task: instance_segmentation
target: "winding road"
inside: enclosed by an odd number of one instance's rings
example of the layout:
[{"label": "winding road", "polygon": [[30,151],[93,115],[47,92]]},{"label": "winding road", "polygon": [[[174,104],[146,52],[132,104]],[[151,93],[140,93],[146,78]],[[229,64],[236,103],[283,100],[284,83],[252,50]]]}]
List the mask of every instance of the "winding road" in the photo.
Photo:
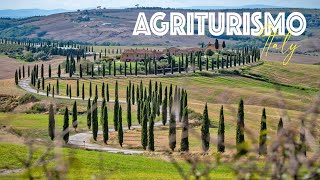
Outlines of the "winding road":
[{"label": "winding road", "polygon": [[[113,148],[100,145],[91,143],[90,140],[92,136],[92,132],[90,131],[86,131],[88,132],[78,133],[69,137],[69,144],[75,146],[79,148],[83,148],[87,149],[94,150],[104,151],[112,153],[135,154],[142,154],[146,151],[141,151],[137,150]],[[31,80],[29,79],[30,78],[20,79],[18,85],[23,89],[28,92],[36,94],[43,96],[47,96],[47,94],[41,91],[37,92],[37,90],[31,87],[30,84]],[[82,98],[65,96],[55,95],[54,98],[73,100],[82,100]],[[135,126],[132,126],[133,129],[137,129],[141,128],[140,124]],[[162,124],[161,122],[157,122],[153,125],[156,126],[161,126]],[[114,128],[109,128],[109,132],[114,132]],[[125,104],[127,102],[119,100],[119,103],[121,103]],[[124,126],[123,130],[128,130],[128,128]],[[109,103],[114,103],[114,100],[110,100]],[[100,131],[99,129],[98,134],[102,134],[102,133],[101,129]],[[102,101],[102,99],[98,99],[98,101]],[[50,97],[52,97],[52,94],[49,94]],[[88,98],[83,99],[88,101]],[[168,117],[169,119],[169,115],[168,113]],[[160,110],[161,112],[161,107]]]}]

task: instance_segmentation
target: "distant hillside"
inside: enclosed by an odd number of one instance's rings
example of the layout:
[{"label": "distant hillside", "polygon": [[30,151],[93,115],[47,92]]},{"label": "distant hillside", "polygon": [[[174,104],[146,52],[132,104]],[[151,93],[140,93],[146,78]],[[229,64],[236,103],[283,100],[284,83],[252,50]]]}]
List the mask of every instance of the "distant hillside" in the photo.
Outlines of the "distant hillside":
[{"label": "distant hillside", "polygon": [[259,4],[257,4],[255,5],[236,6],[194,6],[184,8],[186,9],[201,9],[205,10],[216,9],[255,9],[259,8],[257,9],[270,8],[285,8],[287,7],[277,6],[267,5]]},{"label": "distant hillside", "polygon": [[[217,38],[226,42],[227,46],[236,45],[247,45],[264,46],[265,39],[246,36],[227,36],[224,34],[218,37],[214,37],[209,34],[202,36],[174,36],[166,35],[161,37],[153,35],[149,36],[139,35],[141,36],[133,36],[132,34],[139,12],[145,12],[148,19],[155,13],[161,11],[168,14],[172,11],[180,12],[185,14],[191,10],[184,9],[173,10],[169,9],[151,8],[132,8],[128,9],[112,9],[90,10],[85,10],[55,14],[46,16],[18,19],[0,18],[0,38],[35,38],[50,39],[68,41],[85,42],[94,44],[130,46],[134,45],[159,46],[193,47],[197,46],[201,43],[213,43]],[[311,45],[318,40],[320,36],[320,20],[318,17],[320,14],[320,10],[312,9],[291,9],[287,8],[279,9],[272,9],[236,9],[231,11],[240,13],[245,12],[267,11],[276,14],[280,11],[290,12],[297,11],[303,13],[306,17],[308,26],[306,34],[294,40],[300,41],[308,38],[314,42],[304,42],[309,46],[302,52],[311,51],[319,51],[318,46]],[[166,16],[165,21],[169,21],[169,16]],[[213,12],[218,12],[221,10],[210,10]]]},{"label": "distant hillside", "polygon": [[22,18],[36,16],[45,16],[59,13],[70,12],[70,10],[60,9],[49,10],[37,9],[20,9],[14,10],[10,9],[6,9],[4,10],[0,10],[0,17],[17,18]]}]

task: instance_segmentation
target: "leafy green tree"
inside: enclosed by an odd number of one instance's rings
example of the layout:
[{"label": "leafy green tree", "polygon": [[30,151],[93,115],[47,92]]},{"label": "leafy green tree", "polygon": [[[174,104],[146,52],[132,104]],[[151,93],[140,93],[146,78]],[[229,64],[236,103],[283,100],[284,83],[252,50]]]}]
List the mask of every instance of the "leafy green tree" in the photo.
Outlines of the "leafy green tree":
[{"label": "leafy green tree", "polygon": [[210,121],[208,115],[208,111],[207,104],[206,102],[205,108],[203,113],[203,117],[201,131],[202,147],[203,151],[206,152],[209,150],[210,140],[210,131],[209,133]]},{"label": "leafy green tree", "polygon": [[67,144],[69,140],[69,116],[68,109],[66,106],[64,117],[63,133],[63,139],[65,142]]},{"label": "leafy green tree", "polygon": [[72,123],[73,127],[75,130],[75,132],[78,126],[77,117],[77,105],[76,100],[73,105],[73,112],[72,116],[73,120],[72,118],[73,124]]},{"label": "leafy green tree", "polygon": [[89,97],[87,107],[87,125],[88,129],[91,129],[91,122],[92,118],[91,117],[92,112],[91,105],[91,101]]},{"label": "leafy green tree", "polygon": [[103,140],[106,145],[108,140],[109,138],[109,134],[108,136],[109,131],[108,126],[108,117],[107,106],[105,106],[103,112],[103,125],[102,123],[103,127]]},{"label": "leafy green tree", "polygon": [[213,56],[214,55],[214,51],[213,53],[212,49],[209,48],[205,51],[205,55],[208,56]]},{"label": "leafy green tree", "polygon": [[148,134],[147,130],[148,132],[147,126],[148,118],[147,114],[148,114],[147,110],[147,106],[145,105],[143,108],[143,115],[144,113],[142,121],[141,137],[141,141],[143,149],[146,150],[147,145],[148,141]]},{"label": "leafy green tree", "polygon": [[118,140],[121,147],[122,147],[123,141],[123,135],[122,120],[122,109],[121,105],[119,109],[118,122]]},{"label": "leafy green tree", "polygon": [[220,114],[219,122],[218,133],[218,141],[217,148],[218,152],[225,152],[225,143],[224,145],[225,134],[224,136],[225,132],[224,117],[223,105],[222,107],[221,105]]},{"label": "leafy green tree", "polygon": [[263,155],[267,153],[267,148],[266,144],[267,140],[267,131],[266,116],[266,112],[265,108],[263,108],[261,120],[260,139],[259,137],[259,155]]},{"label": "leafy green tree", "polygon": [[55,137],[55,120],[54,113],[54,109],[52,104],[50,104],[49,111],[49,124],[48,122],[49,136],[52,141],[53,141]]},{"label": "leafy green tree", "polygon": [[[169,130],[169,146],[172,151],[174,151],[174,150],[176,146],[176,122],[174,113],[171,111],[170,112]],[[172,97],[171,98],[172,100]]]}]

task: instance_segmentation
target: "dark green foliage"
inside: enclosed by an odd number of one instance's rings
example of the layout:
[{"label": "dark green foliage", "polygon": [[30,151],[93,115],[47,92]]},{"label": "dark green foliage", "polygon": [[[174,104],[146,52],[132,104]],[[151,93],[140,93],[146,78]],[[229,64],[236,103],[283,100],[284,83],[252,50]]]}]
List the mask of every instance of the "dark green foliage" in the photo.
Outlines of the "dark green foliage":
[{"label": "dark green foliage", "polygon": [[77,79],[76,88],[77,88],[76,91],[77,97],[81,96],[80,95],[80,90],[79,83],[79,79]]},{"label": "dark green foliage", "polygon": [[94,99],[92,105],[92,126],[93,138],[96,142],[97,139],[98,129],[98,112],[97,103],[97,99]]},{"label": "dark green foliage", "polygon": [[174,151],[174,150],[176,146],[176,125],[175,114],[171,111],[170,112],[169,130],[169,146],[172,151]]},{"label": "dark green foliage", "polygon": [[50,79],[51,77],[51,64],[49,64],[48,75]]},{"label": "dark green foliage", "polygon": [[96,83],[95,90],[95,98],[98,99],[98,87]]},{"label": "dark green foliage", "polygon": [[106,99],[108,103],[110,99],[108,98],[110,97],[109,94],[109,85],[107,83],[106,88]]},{"label": "dark green foliage", "polygon": [[127,104],[127,118],[128,128],[130,131],[132,123],[131,108],[131,101],[129,97]]},{"label": "dark green foliage", "polygon": [[279,134],[283,128],[283,122],[281,117],[278,123],[277,129],[277,133],[279,136]]},{"label": "dark green foliage", "polygon": [[102,98],[105,98],[105,83],[103,81],[101,91]]},{"label": "dark green foliage", "polygon": [[121,105],[119,109],[118,122],[118,141],[121,147],[122,147],[123,141],[123,135],[122,120],[122,109]]},{"label": "dark green foliage", "polygon": [[139,98],[137,101],[137,120],[140,125],[141,123],[141,103]]},{"label": "dark green foliage", "polygon": [[104,97],[101,104],[101,110],[100,123],[103,124],[103,120],[104,114],[103,115],[104,111],[104,107],[106,106],[106,101]]},{"label": "dark green foliage", "polygon": [[75,132],[78,126],[77,117],[77,105],[76,100],[73,105],[73,111],[72,116],[73,120],[72,118],[73,125],[72,123],[74,130],[75,128]]},{"label": "dark green foliage", "polygon": [[82,98],[84,101],[85,97],[85,87],[83,82],[82,87]]},{"label": "dark green foliage", "polygon": [[57,79],[56,82],[56,93],[59,94],[59,79]]},{"label": "dark green foliage", "polygon": [[92,82],[90,80],[89,91],[89,96],[91,99],[92,95]]},{"label": "dark green foliage", "polygon": [[144,150],[146,150],[147,145],[148,141],[148,136],[147,129],[148,131],[147,126],[148,118],[147,114],[148,114],[147,110],[147,106],[145,105],[143,108],[143,114],[142,118],[143,116],[142,122],[141,137],[141,144]]},{"label": "dark green foliage", "polygon": [[18,85],[18,73],[16,69],[15,76],[15,84]]},{"label": "dark green foliage", "polygon": [[63,139],[65,142],[67,144],[69,140],[69,115],[68,108],[66,107],[64,115],[64,119],[63,132]]},{"label": "dark green foliage", "polygon": [[54,111],[53,106],[54,105],[50,104],[49,111],[49,121],[48,125],[49,135],[50,139],[53,141],[55,137],[55,122]]},{"label": "dark green foliage", "polygon": [[265,108],[263,108],[261,120],[260,139],[259,137],[259,155],[262,155],[267,153],[267,147],[266,143],[267,139],[267,130],[266,117],[266,113]]},{"label": "dark green foliage", "polygon": [[91,113],[92,115],[91,111],[92,113],[91,105],[91,101],[89,97],[87,107],[87,123],[88,129],[91,129]]},{"label": "dark green foliage", "polygon": [[114,111],[114,129],[117,130],[118,130],[118,123],[119,107],[118,92],[118,83],[116,80],[115,91],[115,96]]},{"label": "dark green foliage", "polygon": [[167,91],[167,87],[165,87],[165,93],[164,98],[162,104],[162,123],[164,126],[167,122],[167,105],[168,99],[167,101],[168,96]]},{"label": "dark green foliage", "polygon": [[103,129],[103,140],[106,145],[109,138],[108,133],[109,133],[108,124],[108,117],[107,106],[105,106],[103,112],[103,124],[102,122]]},{"label": "dark green foliage", "polygon": [[202,148],[203,151],[206,152],[209,150],[210,140],[210,131],[209,133],[210,121],[208,115],[208,111],[207,104],[206,102],[205,108],[203,113],[203,117],[201,131]]},{"label": "dark green foliage", "polygon": [[244,104],[242,98],[239,103],[237,118],[236,138],[236,142],[238,153],[241,154],[241,155],[246,153],[246,151],[243,143],[245,142],[244,135]]},{"label": "dark green foliage", "polygon": [[148,148],[150,151],[154,151],[155,150],[154,147],[154,122],[153,118],[150,118],[149,121],[149,125],[148,129],[149,127],[149,133],[148,131],[149,136],[148,143]]},{"label": "dark green foliage", "polygon": [[79,68],[80,74],[80,78],[82,78],[83,74],[82,64],[80,64]]},{"label": "dark green foliage", "polygon": [[134,106],[135,102],[135,87],[133,83],[132,87],[132,91],[131,96],[132,103]]},{"label": "dark green foliage", "polygon": [[70,84],[69,91],[69,96],[71,100],[72,97],[72,91],[71,86]]},{"label": "dark green foliage", "polygon": [[224,117],[223,105],[222,107],[221,105],[220,114],[219,122],[218,135],[218,141],[217,148],[218,152],[225,152],[225,143],[224,145],[225,134],[224,136],[225,132]]},{"label": "dark green foliage", "polygon": [[188,132],[189,127],[188,114],[188,110],[187,105],[185,108],[184,106],[183,113],[182,127],[181,142],[181,151],[189,151],[189,143],[188,138],[189,132],[188,134],[189,130]]}]

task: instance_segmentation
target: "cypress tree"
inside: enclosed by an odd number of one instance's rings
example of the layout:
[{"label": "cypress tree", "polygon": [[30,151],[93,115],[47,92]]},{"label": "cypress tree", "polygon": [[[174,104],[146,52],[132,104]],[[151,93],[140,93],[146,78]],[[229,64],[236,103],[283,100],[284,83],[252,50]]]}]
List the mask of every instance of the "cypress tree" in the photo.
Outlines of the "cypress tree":
[{"label": "cypress tree", "polygon": [[[174,113],[170,110],[170,114],[169,129],[169,146],[172,151],[174,151],[174,150],[176,146],[176,122]],[[172,97],[171,98],[172,100]]]},{"label": "cypress tree", "polygon": [[50,104],[49,111],[49,122],[48,126],[49,132],[49,136],[51,139],[53,141],[55,137],[55,122],[54,111],[53,106],[54,105]]},{"label": "cypress tree", "polygon": [[118,83],[116,80],[115,91],[115,96],[114,111],[114,129],[117,130],[118,130],[118,123],[119,107],[118,92]]},{"label": "cypress tree", "polygon": [[130,66],[129,64],[130,70],[130,75],[132,75],[132,63],[130,61]]},{"label": "cypress tree", "polygon": [[16,69],[15,76],[15,84],[18,85],[18,73]]},{"label": "cypress tree", "polygon": [[108,103],[109,101],[109,87],[107,82],[106,89],[106,99]]},{"label": "cypress tree", "polygon": [[147,106],[145,104],[143,108],[143,114],[145,115],[143,115],[141,131],[142,135],[141,133],[141,141],[143,149],[146,150],[147,145],[148,141],[147,125],[148,119],[147,112],[148,114],[147,110]]},{"label": "cypress tree", "polygon": [[100,122],[103,126],[103,121],[104,113],[103,115],[104,111],[104,107],[106,106],[106,101],[104,97],[101,104],[101,111]]},{"label": "cypress tree", "polygon": [[72,116],[73,120],[72,118],[73,124],[72,122],[73,127],[75,130],[75,132],[78,126],[77,117],[77,107],[76,100],[73,105],[73,112]]},{"label": "cypress tree", "polygon": [[151,118],[149,120],[149,130],[148,134],[149,134],[148,144],[148,148],[150,151],[154,151],[155,150],[154,147],[154,120],[155,119]]},{"label": "cypress tree", "polygon": [[105,83],[103,81],[101,91],[102,98],[105,98]]},{"label": "cypress tree", "polygon": [[68,109],[66,106],[64,117],[63,133],[63,139],[65,142],[67,144],[69,140],[69,116]]},{"label": "cypress tree", "polygon": [[105,71],[105,64],[103,62],[103,76],[104,78],[106,74]]},{"label": "cypress tree", "polygon": [[278,136],[283,128],[283,122],[281,116],[280,119],[278,123],[277,130],[277,134]]},{"label": "cypress tree", "polygon": [[45,84],[45,80],[42,76],[42,90],[44,90]]},{"label": "cypress tree", "polygon": [[87,107],[87,125],[88,129],[91,129],[91,113],[92,115],[91,111],[92,113],[91,105],[91,101],[89,97]]},{"label": "cypress tree", "polygon": [[186,105],[183,110],[183,122],[182,127],[181,144],[181,151],[189,151],[189,147],[188,134],[189,125],[188,118],[188,109]]},{"label": "cypress tree", "polygon": [[114,59],[113,63],[114,61],[113,70],[114,76],[116,76],[116,64]]},{"label": "cypress tree", "polygon": [[108,130],[109,132],[108,125],[108,119],[107,106],[105,106],[103,112],[104,110],[103,115],[103,125],[102,123],[103,127],[103,140],[106,145],[109,138],[108,133],[109,133]]},{"label": "cypress tree", "polygon": [[267,153],[267,148],[266,144],[267,138],[267,130],[266,117],[266,113],[265,108],[263,108],[261,120],[260,139],[259,137],[259,155],[262,155]]},{"label": "cypress tree", "polygon": [[219,123],[218,134],[218,143],[217,148],[218,152],[225,152],[225,147],[224,143],[225,135],[224,136],[225,131],[224,120],[224,115],[223,106],[221,106],[220,113]]},{"label": "cypress tree", "polygon": [[158,102],[160,106],[162,103],[162,84],[160,81],[159,90],[159,95]]},{"label": "cypress tree", "polygon": [[127,104],[127,117],[128,129],[130,130],[132,122],[131,113],[131,100],[129,97]]},{"label": "cypress tree", "polygon": [[67,83],[66,90],[66,96],[70,95],[69,94],[69,85]]},{"label": "cypress tree", "polygon": [[89,91],[89,96],[91,99],[92,95],[92,82],[90,80]]},{"label": "cypress tree", "polygon": [[49,64],[49,71],[48,69],[49,78],[51,78],[51,64]]},{"label": "cypress tree", "polygon": [[69,91],[69,96],[71,100],[72,97],[72,93],[71,86],[70,84]]},{"label": "cypress tree", "polygon": [[135,103],[135,87],[133,83],[132,88],[131,99],[133,106]]},{"label": "cypress tree", "polygon": [[41,68],[41,78],[45,77],[44,76],[44,65],[42,63]]},{"label": "cypress tree", "polygon": [[[54,87],[53,85],[52,92],[52,96],[54,99],[54,94],[55,92]],[[40,83],[39,80],[38,83]]]},{"label": "cypress tree", "polygon": [[84,101],[85,97],[85,91],[84,82],[82,85],[82,98]]},{"label": "cypress tree", "polygon": [[56,91],[58,95],[59,93],[59,79],[57,79],[56,82]]},{"label": "cypress tree", "polygon": [[168,99],[167,95],[168,97],[167,92],[167,87],[165,87],[165,94],[162,105],[162,123],[164,126],[167,122],[167,101],[168,103],[167,97]]},{"label": "cypress tree", "polygon": [[118,140],[121,147],[122,147],[123,141],[123,135],[122,120],[122,109],[121,105],[119,109],[118,122]]},{"label": "cypress tree", "polygon": [[137,101],[137,119],[139,124],[141,124],[141,103],[139,98]]},{"label": "cypress tree", "polygon": [[206,152],[209,150],[210,140],[210,131],[209,133],[210,121],[208,115],[208,111],[207,104],[206,102],[205,108],[203,113],[203,117],[201,131],[202,147],[203,151]]},{"label": "cypress tree", "polygon": [[137,70],[138,68],[137,61],[135,61],[135,76],[137,76]]},{"label": "cypress tree", "polygon": [[245,154],[246,152],[246,151],[242,146],[244,145],[241,145],[245,142],[244,135],[244,106],[242,98],[239,103],[237,119],[236,137],[236,141],[237,149],[239,154]]},{"label": "cypress tree", "polygon": [[77,79],[77,87],[76,92],[77,90],[76,94],[77,92],[77,97],[81,96],[80,95],[80,90],[79,83],[79,79]]},{"label": "cypress tree", "polygon": [[23,64],[22,71],[22,75],[24,79],[25,77],[25,68]]},{"label": "cypress tree", "polygon": [[98,99],[98,88],[96,83],[95,90],[95,98]]},{"label": "cypress tree", "polygon": [[97,100],[95,97],[92,104],[92,126],[93,138],[96,142],[97,139],[98,129],[98,119],[97,104]]}]

